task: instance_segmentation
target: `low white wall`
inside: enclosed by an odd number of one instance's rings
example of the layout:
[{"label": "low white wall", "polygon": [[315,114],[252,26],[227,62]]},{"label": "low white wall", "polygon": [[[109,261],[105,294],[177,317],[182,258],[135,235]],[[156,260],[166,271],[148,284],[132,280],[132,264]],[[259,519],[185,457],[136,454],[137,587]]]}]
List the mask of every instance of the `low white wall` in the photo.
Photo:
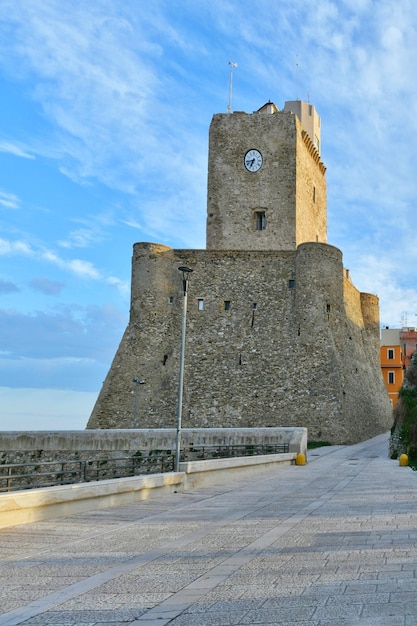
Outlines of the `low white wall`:
[{"label": "low white wall", "polygon": [[184,491],[193,487],[230,482],[235,479],[258,474],[274,468],[287,466],[294,463],[296,452],[282,454],[218,459],[180,463],[180,473],[168,473],[93,482],[0,494],[0,528],[74,514],[80,512],[125,504],[180,491]]},{"label": "low white wall", "polygon": [[6,493],[0,494],[0,528],[79,513],[80,512],[120,505],[155,497],[181,489],[184,476],[180,473],[165,473],[152,475],[91,482]]},{"label": "low white wall", "polygon": [[253,477],[268,471],[273,467],[284,467],[294,463],[297,453],[292,452],[288,453],[242,457],[227,458],[184,462],[179,465],[180,471],[184,472],[184,479],[183,484],[185,490],[203,486],[207,486],[227,481],[230,485],[235,479],[241,479],[248,476]]}]

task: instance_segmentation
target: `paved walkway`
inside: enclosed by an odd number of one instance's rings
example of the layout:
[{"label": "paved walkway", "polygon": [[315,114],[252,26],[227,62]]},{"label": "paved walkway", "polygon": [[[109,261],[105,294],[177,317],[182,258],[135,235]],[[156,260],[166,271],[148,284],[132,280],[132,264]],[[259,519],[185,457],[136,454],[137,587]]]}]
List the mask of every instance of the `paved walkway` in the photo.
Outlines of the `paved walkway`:
[{"label": "paved walkway", "polygon": [[388,436],[384,435],[354,446],[324,448],[310,452],[308,465],[275,470],[259,478],[164,497],[126,506],[0,530],[0,625],[102,626],[128,624],[139,626],[285,625],[310,626],[360,625],[417,626],[417,474],[387,458]]}]

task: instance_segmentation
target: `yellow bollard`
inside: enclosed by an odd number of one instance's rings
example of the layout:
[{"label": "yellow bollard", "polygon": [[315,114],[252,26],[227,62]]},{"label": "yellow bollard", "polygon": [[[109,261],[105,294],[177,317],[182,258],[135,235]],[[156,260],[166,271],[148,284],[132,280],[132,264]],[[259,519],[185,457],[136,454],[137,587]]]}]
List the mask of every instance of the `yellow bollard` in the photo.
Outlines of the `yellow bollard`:
[{"label": "yellow bollard", "polygon": [[298,465],[305,465],[306,463],[306,455],[300,452],[296,455],[295,464]]},{"label": "yellow bollard", "polygon": [[399,460],[399,465],[402,466],[408,466],[408,455],[403,453],[403,454],[400,455]]}]

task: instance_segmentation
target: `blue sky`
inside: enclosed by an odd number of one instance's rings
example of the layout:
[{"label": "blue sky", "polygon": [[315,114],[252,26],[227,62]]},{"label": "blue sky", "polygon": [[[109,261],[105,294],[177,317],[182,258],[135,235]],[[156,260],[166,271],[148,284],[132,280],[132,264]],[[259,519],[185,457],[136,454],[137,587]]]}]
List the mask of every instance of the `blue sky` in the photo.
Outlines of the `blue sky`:
[{"label": "blue sky", "polygon": [[342,249],[345,263],[357,288],[379,295],[382,325],[417,325],[417,250],[415,233],[417,117],[416,104],[417,19],[414,0],[256,0],[93,0],[1,0],[0,13],[0,429],[83,429],[128,320],[132,245],[138,241],[154,241],[175,247],[204,248],[205,230],[208,127],[213,113],[226,112],[229,95],[229,60],[238,64],[233,75],[233,109],[253,112],[270,99],[281,109],[287,99],[311,100],[322,119],[322,158],[327,167],[328,207],[328,242]]}]

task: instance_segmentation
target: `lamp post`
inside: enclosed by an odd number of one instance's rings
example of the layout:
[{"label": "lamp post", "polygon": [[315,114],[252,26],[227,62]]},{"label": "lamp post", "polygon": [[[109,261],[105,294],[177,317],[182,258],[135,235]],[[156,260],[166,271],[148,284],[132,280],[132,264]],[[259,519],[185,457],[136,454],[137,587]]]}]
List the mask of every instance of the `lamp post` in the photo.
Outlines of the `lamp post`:
[{"label": "lamp post", "polygon": [[136,386],[135,394],[134,407],[133,428],[136,429],[137,427],[137,415],[138,401],[138,397],[139,385],[145,383],[145,380],[136,377],[132,379],[132,382],[134,382]]},{"label": "lamp post", "polygon": [[182,272],[182,281],[183,301],[182,316],[181,335],[180,358],[178,394],[177,418],[176,435],[175,469],[175,473],[179,471],[181,434],[182,408],[183,389],[184,367],[185,344],[186,330],[187,302],[188,276],[193,270],[185,266],[181,266],[177,269]]}]

